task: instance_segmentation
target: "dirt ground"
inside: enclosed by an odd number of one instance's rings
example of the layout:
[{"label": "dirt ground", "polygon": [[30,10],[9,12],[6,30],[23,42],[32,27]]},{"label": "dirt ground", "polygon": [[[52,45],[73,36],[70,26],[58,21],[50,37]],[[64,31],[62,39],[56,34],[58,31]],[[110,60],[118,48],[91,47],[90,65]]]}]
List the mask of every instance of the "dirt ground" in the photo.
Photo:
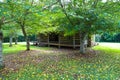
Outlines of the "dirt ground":
[{"label": "dirt ground", "polygon": [[68,58],[78,58],[82,57],[89,58],[96,56],[97,53],[99,53],[91,49],[88,49],[86,54],[84,55],[80,54],[79,51],[80,50],[66,49],[55,49],[57,48],[50,50],[36,50],[26,51],[22,51],[17,54],[12,54],[4,56],[5,69],[4,67],[4,69],[0,71],[0,73],[5,74],[6,74],[12,71],[15,72],[13,71],[18,71],[19,69],[24,67],[25,65],[29,64],[33,63],[31,64],[38,65],[36,64],[40,63],[45,60],[49,58],[50,59],[57,61],[63,57],[61,56],[64,56]]}]

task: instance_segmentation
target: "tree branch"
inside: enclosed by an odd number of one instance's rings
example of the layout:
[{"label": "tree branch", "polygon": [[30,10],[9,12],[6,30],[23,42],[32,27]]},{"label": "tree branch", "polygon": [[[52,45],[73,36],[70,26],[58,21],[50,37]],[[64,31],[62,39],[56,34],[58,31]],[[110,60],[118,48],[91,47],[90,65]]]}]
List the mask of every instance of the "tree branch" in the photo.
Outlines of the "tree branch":
[{"label": "tree branch", "polygon": [[15,20],[11,20],[7,21],[4,21],[3,24],[5,24],[13,22]]},{"label": "tree branch", "polygon": [[59,0],[59,3],[61,7],[63,12],[69,21],[71,25],[74,25],[71,20],[67,14],[67,13],[64,8],[61,2],[61,0]]},{"label": "tree branch", "polygon": [[56,2],[50,5],[43,7],[42,11],[43,11],[51,7],[59,2],[59,0],[56,1]]},{"label": "tree branch", "polygon": [[96,8],[97,5],[99,0],[94,0],[92,7],[95,8]]}]

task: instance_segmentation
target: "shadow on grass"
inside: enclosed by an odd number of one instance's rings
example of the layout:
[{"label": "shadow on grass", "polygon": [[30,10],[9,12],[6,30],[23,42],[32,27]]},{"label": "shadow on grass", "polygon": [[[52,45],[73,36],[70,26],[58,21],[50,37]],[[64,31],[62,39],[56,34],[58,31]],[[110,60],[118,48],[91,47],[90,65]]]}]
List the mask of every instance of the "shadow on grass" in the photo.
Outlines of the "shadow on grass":
[{"label": "shadow on grass", "polygon": [[[28,51],[23,51],[22,53],[15,56],[8,56],[6,62],[7,65],[10,65],[10,67],[7,71],[6,69],[5,77],[7,74],[7,78],[5,79],[12,80],[20,79],[23,80],[40,80],[38,79],[46,80],[50,79],[50,80],[54,79],[58,79],[62,80],[63,78],[69,80],[67,79],[76,80],[80,79],[87,80],[91,80],[91,79],[95,80],[99,79],[104,80],[113,80],[119,77],[119,73],[120,69],[119,63],[120,58],[117,59],[116,57],[120,56],[120,55],[113,55],[117,53],[115,52],[120,52],[115,50],[99,46],[94,47],[95,50],[90,49],[87,53],[83,55],[79,53],[79,50],[64,49],[50,48],[46,47],[44,48],[32,46],[32,49],[34,50]],[[15,64],[20,65],[18,66],[24,65],[17,71],[10,68],[17,67],[17,68],[19,67]],[[8,75],[8,70],[12,70],[9,73]],[[38,55],[33,55],[36,54]],[[19,79],[18,77],[19,75]]]}]

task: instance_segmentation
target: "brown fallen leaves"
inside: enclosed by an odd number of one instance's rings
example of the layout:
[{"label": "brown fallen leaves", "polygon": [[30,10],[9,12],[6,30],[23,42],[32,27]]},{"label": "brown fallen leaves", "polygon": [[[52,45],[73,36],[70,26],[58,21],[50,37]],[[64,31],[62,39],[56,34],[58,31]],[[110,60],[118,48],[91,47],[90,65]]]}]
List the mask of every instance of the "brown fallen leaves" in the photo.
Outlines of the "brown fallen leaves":
[{"label": "brown fallen leaves", "polygon": [[56,49],[46,50],[38,50],[24,51],[20,52],[17,54],[12,54],[4,56],[5,69],[4,67],[4,69],[0,71],[1,74],[6,74],[10,72],[15,72],[22,68],[26,65],[27,65],[31,64],[36,65],[41,62],[49,58],[50,59],[57,61],[59,61],[59,59],[60,59],[64,56],[66,56],[68,58],[81,58],[79,57],[90,58],[95,57],[97,52],[91,49],[88,49],[86,54],[83,55],[79,53],[79,50],[67,49],[58,49],[54,48]]}]

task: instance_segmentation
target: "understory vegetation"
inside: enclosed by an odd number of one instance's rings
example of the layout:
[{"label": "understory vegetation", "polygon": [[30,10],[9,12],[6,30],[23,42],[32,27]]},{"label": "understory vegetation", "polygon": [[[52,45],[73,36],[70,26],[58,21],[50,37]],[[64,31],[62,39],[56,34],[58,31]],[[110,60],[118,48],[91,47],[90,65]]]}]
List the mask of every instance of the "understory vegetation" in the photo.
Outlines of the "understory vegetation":
[{"label": "understory vegetation", "polygon": [[4,69],[0,71],[3,75],[2,74],[1,79],[3,78],[6,80],[49,80],[47,79],[52,80],[119,80],[120,78],[120,51],[119,49],[111,48],[99,45],[94,47],[87,52],[89,53],[82,55],[83,54],[79,54],[79,50],[62,49],[43,47],[36,47],[32,46],[31,45],[32,49],[31,51],[24,51],[25,49],[25,45],[15,45],[12,47],[8,47],[8,44],[4,44],[4,48],[5,47],[3,51],[5,55],[4,55],[5,61],[5,65],[7,65]]},{"label": "understory vegetation", "polygon": [[101,36],[99,41],[102,42],[120,42],[120,33],[113,34],[107,33],[103,33]]}]

